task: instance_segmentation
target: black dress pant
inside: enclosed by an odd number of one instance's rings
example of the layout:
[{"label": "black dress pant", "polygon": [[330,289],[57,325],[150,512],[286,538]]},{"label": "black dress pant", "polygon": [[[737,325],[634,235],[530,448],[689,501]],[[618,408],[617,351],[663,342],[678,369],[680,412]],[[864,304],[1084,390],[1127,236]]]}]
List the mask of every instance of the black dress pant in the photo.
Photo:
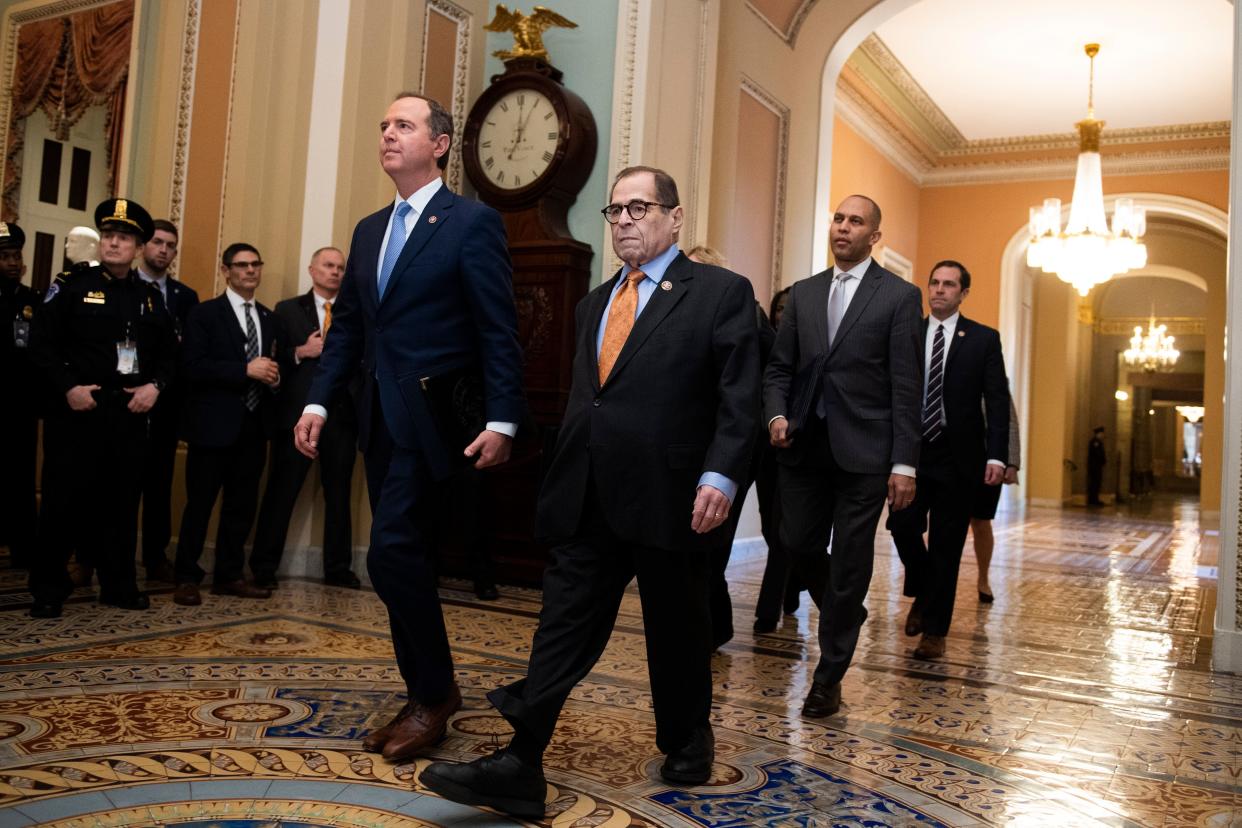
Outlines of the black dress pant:
[{"label": "black dress pant", "polygon": [[36,470],[38,420],[33,410],[27,409],[23,401],[11,399],[0,409],[0,434],[4,435],[5,464],[0,477],[0,542],[9,547],[11,566],[27,568],[34,555],[37,531]]},{"label": "black dress pant", "polygon": [[[816,682],[830,686],[841,681],[851,661],[867,611],[864,605],[873,569],[875,532],[887,495],[888,473],[862,474],[845,471],[835,463],[824,422],[816,419],[797,438],[801,444],[801,459],[796,465],[780,463],[779,484],[781,503],[781,538],[792,559],[796,577],[807,586],[820,609],[818,636],[821,656],[813,677]],[[831,555],[824,553],[831,540]]]},{"label": "black dress pant", "polygon": [[199,564],[211,515],[218,496],[222,496],[216,539],[213,582],[219,585],[244,579],[244,545],[253,523],[257,506],[260,478],[266,461],[267,443],[259,414],[252,412],[247,414],[237,439],[230,446],[216,447],[190,444],[186,464],[187,501],[182,517],[175,562],[176,582],[200,584],[206,574]]},{"label": "black dress pant", "polygon": [[[352,413],[343,412],[338,405],[321,430],[319,446],[319,469],[324,497],[323,573],[326,579],[351,573],[353,550],[351,511],[351,496],[353,469],[357,453],[357,430]],[[281,429],[273,440],[272,463],[260,508],[249,568],[257,575],[274,576],[279,567],[286,542],[288,529],[298,496],[313,462],[296,450],[290,430]]]},{"label": "black dress pant", "polygon": [[756,484],[761,523],[761,532],[767,546],[767,557],[755,611],[756,619],[765,624],[777,624],[790,592],[795,600],[799,592],[795,581],[791,580],[792,560],[780,537],[780,502],[777,464],[774,451],[765,441],[765,445],[761,446]]},{"label": "black dress pant", "polygon": [[659,749],[667,753],[683,748],[696,730],[709,727],[712,687],[708,599],[709,553],[702,549],[666,550],[636,546],[623,540],[607,523],[598,506],[598,492],[588,492],[585,515],[577,537],[554,550],[544,575],[542,612],[532,646],[526,679],[489,692],[488,698],[515,728],[514,748],[521,755],[540,754],[551,740],[559,714],[573,687],[590,672],[608,644],[625,588],[637,576],[646,636],[647,657]]},{"label": "black dress pant", "polygon": [[[948,439],[943,437],[933,442],[923,441],[914,500],[907,508],[889,514],[887,525],[906,570],[904,594],[914,598],[922,616],[924,633],[940,636],[947,635],[953,614],[960,561],[969,526],[977,480],[966,480],[953,461]],[[977,479],[982,480],[983,471],[980,467]],[[927,531],[926,544],[922,535]]]},{"label": "black dress pant", "polygon": [[146,462],[143,469],[141,486],[142,520],[142,560],[144,568],[151,569],[167,562],[166,552],[171,538],[171,499],[178,439],[178,421],[180,413],[180,400],[174,397],[158,401],[150,415],[149,442]]},{"label": "black dress pant", "polygon": [[454,667],[438,592],[434,544],[438,481],[433,480],[420,451],[395,446],[384,422],[378,397],[373,399],[370,439],[364,458],[373,518],[367,565],[372,585],[387,608],[395,657],[410,699],[431,706],[444,702],[455,685]]},{"label": "black dress pant", "polygon": [[96,408],[86,412],[60,412],[46,420],[46,443],[50,449],[45,462],[44,497],[37,552],[31,566],[30,587],[36,601],[61,604],[73,589],[66,568],[68,556],[75,547],[96,566],[102,601],[124,601],[138,595],[135,565],[139,495],[147,442],[147,415],[128,412],[129,394],[98,390]]}]

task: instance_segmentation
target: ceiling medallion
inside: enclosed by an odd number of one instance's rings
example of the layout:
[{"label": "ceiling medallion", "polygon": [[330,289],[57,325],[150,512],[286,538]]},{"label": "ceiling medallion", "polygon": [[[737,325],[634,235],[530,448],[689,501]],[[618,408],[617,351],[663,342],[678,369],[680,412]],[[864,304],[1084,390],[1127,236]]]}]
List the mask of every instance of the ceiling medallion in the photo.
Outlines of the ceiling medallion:
[{"label": "ceiling medallion", "polygon": [[1030,234],[1027,255],[1028,266],[1052,273],[1075,288],[1081,296],[1086,296],[1094,286],[1129,270],[1144,267],[1147,260],[1146,246],[1140,241],[1146,230],[1145,209],[1135,206],[1131,198],[1118,198],[1115,204],[1111,232],[1105,214],[1099,144],[1104,121],[1095,119],[1093,101],[1094,60],[1100,44],[1086,44],[1085,51],[1090,60],[1088,117],[1076,123],[1080,141],[1080,149],[1068,222],[1063,231],[1061,227],[1061,200],[1056,198],[1045,199],[1042,207],[1030,207]]}]

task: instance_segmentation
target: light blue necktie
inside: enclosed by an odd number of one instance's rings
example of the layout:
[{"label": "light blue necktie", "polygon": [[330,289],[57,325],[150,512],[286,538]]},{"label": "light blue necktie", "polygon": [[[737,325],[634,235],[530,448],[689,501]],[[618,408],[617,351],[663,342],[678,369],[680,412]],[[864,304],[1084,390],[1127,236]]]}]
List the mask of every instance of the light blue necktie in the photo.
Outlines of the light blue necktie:
[{"label": "light blue necktie", "polygon": [[394,211],[378,281],[378,296],[383,299],[390,278],[406,241],[405,222],[405,217],[412,209],[408,202],[400,201]]}]

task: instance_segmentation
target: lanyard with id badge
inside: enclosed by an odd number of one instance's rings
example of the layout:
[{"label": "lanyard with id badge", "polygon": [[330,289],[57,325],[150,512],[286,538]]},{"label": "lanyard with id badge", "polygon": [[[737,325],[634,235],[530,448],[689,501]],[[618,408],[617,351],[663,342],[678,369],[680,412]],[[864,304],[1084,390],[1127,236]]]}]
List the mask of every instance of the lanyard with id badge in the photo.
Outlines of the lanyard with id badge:
[{"label": "lanyard with id badge", "polygon": [[139,371],[139,363],[137,342],[132,338],[131,325],[127,320],[125,338],[116,343],[117,353],[117,373],[123,375],[137,375]]}]

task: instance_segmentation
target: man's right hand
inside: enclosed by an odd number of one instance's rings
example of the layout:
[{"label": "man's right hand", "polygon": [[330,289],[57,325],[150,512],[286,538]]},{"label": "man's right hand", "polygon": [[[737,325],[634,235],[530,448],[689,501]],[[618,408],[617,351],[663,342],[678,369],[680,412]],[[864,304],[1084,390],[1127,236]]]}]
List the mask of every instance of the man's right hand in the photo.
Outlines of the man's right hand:
[{"label": "man's right hand", "polygon": [[279,384],[279,368],[276,362],[266,357],[256,357],[247,363],[246,374],[249,378],[271,386]]},{"label": "man's right hand", "polygon": [[294,430],[294,443],[298,451],[308,458],[315,459],[318,455],[318,444],[320,432],[325,422],[325,418],[313,413],[304,413],[295,425]]},{"label": "man's right hand", "polygon": [[787,436],[788,428],[788,420],[783,416],[778,416],[771,421],[769,425],[769,436],[771,445],[780,448],[789,448],[792,444],[792,438]]},{"label": "man's right hand", "polygon": [[319,330],[315,330],[308,337],[303,345],[299,346],[295,349],[295,354],[299,360],[318,358],[321,356],[324,342],[322,334]]},{"label": "man's right hand", "polygon": [[72,411],[83,412],[95,409],[97,404],[91,392],[101,389],[99,385],[80,385],[70,388],[66,393],[67,401]]}]

